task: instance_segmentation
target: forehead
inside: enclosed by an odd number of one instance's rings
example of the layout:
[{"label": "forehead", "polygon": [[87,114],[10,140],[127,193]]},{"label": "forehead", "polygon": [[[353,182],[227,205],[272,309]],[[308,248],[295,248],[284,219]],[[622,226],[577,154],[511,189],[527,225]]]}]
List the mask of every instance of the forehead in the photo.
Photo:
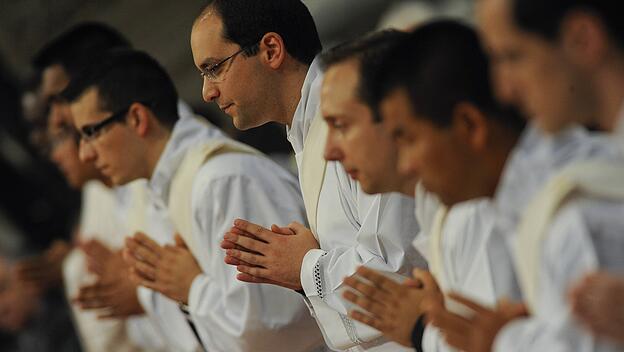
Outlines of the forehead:
[{"label": "forehead", "polygon": [[321,99],[327,101],[338,101],[353,100],[356,98],[359,81],[359,65],[355,59],[332,65],[326,72],[323,81],[321,93]]},{"label": "forehead", "polygon": [[65,88],[69,81],[69,78],[61,65],[55,64],[44,69],[42,73],[41,80],[41,84],[40,88],[42,97],[45,98],[58,94]]},{"label": "forehead", "polygon": [[510,0],[481,0],[477,2],[476,11],[476,18],[483,37],[488,41],[492,41],[496,42],[501,40],[505,37],[518,34],[517,30],[514,24],[514,20],[512,16]]},{"label": "forehead", "polygon": [[380,106],[381,113],[384,120],[390,120],[394,122],[402,120],[406,121],[412,117],[413,113],[409,96],[405,88],[396,88],[381,101]]},{"label": "forehead", "polygon": [[201,60],[221,58],[226,54],[226,50],[231,46],[235,46],[235,44],[226,41],[223,36],[223,23],[220,17],[214,12],[210,11],[201,16],[194,24],[191,34],[191,46],[193,50],[193,54],[196,60]]},{"label": "forehead", "polygon": [[74,102],[70,104],[70,108],[74,123],[79,128],[89,123],[99,122],[104,113],[99,108],[99,96],[96,88],[93,87],[88,89]]}]

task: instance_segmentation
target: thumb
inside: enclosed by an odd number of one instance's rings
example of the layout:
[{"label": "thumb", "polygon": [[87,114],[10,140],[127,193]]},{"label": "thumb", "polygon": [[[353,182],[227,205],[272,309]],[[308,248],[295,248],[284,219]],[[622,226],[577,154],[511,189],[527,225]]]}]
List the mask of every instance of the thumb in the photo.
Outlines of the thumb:
[{"label": "thumb", "polygon": [[518,302],[514,302],[505,297],[503,297],[498,301],[497,306],[498,309],[504,312],[505,316],[512,318],[521,316],[525,316],[529,315],[528,309],[524,303]]},{"label": "thumb", "polygon": [[295,222],[291,222],[287,227],[295,234],[299,234],[302,232],[306,231],[310,231],[306,226],[298,222],[294,221]]},{"label": "thumb", "polygon": [[413,271],[413,275],[414,279],[422,283],[423,288],[439,292],[441,291],[436,280],[430,272],[422,269],[415,268]]},{"label": "thumb", "polygon": [[291,228],[287,227],[280,227],[277,225],[273,224],[271,227],[271,231],[279,234],[286,235],[294,235],[295,233]]},{"label": "thumb", "polygon": [[177,247],[182,247],[180,248],[188,249],[188,247],[185,242],[183,238],[181,237],[179,233],[176,233],[175,238],[175,242]]}]

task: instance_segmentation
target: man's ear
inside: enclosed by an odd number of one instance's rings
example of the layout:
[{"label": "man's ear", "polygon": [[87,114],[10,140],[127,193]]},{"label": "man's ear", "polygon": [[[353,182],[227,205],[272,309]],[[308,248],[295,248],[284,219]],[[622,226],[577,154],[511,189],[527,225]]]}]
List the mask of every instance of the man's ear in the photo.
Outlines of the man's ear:
[{"label": "man's ear", "polygon": [[140,103],[134,103],[129,107],[128,118],[128,123],[129,127],[135,131],[140,137],[144,137],[147,133],[150,127],[150,123],[152,123],[150,117],[154,116],[149,108],[144,105]]},{"label": "man's ear", "polygon": [[609,48],[609,34],[603,23],[595,16],[585,12],[573,11],[562,21],[560,34],[561,46],[569,58],[570,56],[575,64],[588,67],[600,65],[608,54]]},{"label": "man's ear", "polygon": [[489,133],[489,126],[486,116],[473,104],[466,102],[460,102],[455,107],[453,111],[452,127],[455,134],[474,150],[480,152],[487,148]]},{"label": "man's ear", "polygon": [[286,49],[282,37],[278,34],[274,32],[269,32],[264,35],[260,41],[259,46],[259,56],[262,63],[266,65],[275,70],[281,67],[286,57]]}]

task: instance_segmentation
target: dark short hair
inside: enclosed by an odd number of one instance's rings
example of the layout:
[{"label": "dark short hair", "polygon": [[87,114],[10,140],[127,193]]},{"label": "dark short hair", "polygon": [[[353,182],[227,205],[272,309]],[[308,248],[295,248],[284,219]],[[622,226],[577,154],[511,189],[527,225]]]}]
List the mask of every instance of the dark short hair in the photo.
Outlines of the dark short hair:
[{"label": "dark short hair", "polygon": [[41,48],[35,56],[33,60],[33,65],[37,71],[41,72],[48,67],[57,64],[61,65],[69,76],[70,80],[85,66],[89,64],[93,59],[114,48],[130,48],[132,44],[115,29],[105,24],[94,22],[86,22],[75,26],[64,32]]},{"label": "dark short hair", "polygon": [[322,47],[315,23],[307,7],[299,0],[214,0],[202,10],[202,15],[209,9],[216,9],[223,23],[223,37],[227,40],[237,44],[242,48],[246,48],[245,55],[250,56],[255,55],[258,49],[257,45],[266,33],[275,32],[282,37],[287,51],[292,57],[304,64],[309,65],[317,54],[321,52]]},{"label": "dark short hair", "polygon": [[546,39],[553,41],[558,39],[560,31],[560,26],[566,15],[573,11],[581,11],[586,12],[598,17],[602,22],[611,37],[621,49],[624,49],[624,23],[622,20],[621,1],[614,0],[511,0],[513,4],[512,8],[514,19],[518,26],[527,31],[535,33]]},{"label": "dark short hair", "polygon": [[[358,88],[358,94],[361,100],[372,107],[374,104],[373,93],[371,89],[373,82],[379,71],[383,69],[383,63],[385,56],[401,42],[408,37],[408,33],[395,30],[382,30],[354,40],[343,43],[333,48],[322,54],[321,59],[321,65],[325,71],[332,66],[353,59],[358,60],[360,74]],[[376,117],[376,121],[380,120]]]},{"label": "dark short hair", "polygon": [[72,81],[61,95],[69,102],[77,101],[89,88],[96,88],[99,96],[99,108],[104,111],[117,112],[128,107],[135,102],[142,103],[149,107],[159,121],[168,128],[172,128],[178,118],[177,106],[178,96],[174,85],[170,77],[162,66],[153,58],[144,52],[130,49],[119,49],[110,51],[88,66]]},{"label": "dark short hair", "polygon": [[483,112],[489,119],[497,119],[506,126],[520,132],[525,124],[525,120],[511,108],[501,106],[495,99],[490,78],[489,63],[476,32],[469,26],[453,20],[437,20],[423,25],[411,32],[404,41],[387,55],[373,84],[375,107],[378,111],[380,101],[397,89],[405,89],[409,96],[414,113],[420,118],[426,119],[438,127],[446,127],[451,126],[454,110],[458,104],[464,102],[471,103]]}]

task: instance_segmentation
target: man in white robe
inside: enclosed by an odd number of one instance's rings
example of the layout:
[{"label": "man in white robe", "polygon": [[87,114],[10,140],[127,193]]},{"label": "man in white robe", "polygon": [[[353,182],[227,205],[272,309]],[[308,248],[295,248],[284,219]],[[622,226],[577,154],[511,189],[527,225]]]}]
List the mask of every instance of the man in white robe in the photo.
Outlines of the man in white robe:
[{"label": "man in white robe", "polygon": [[[624,210],[621,193],[622,185],[619,179],[596,181],[603,175],[614,175],[622,161],[616,156],[610,163],[574,164],[554,176],[545,189],[548,193],[540,192],[536,201],[528,207],[518,230],[510,242],[524,296],[532,315],[527,318],[510,320],[502,310],[489,310],[464,299],[459,299],[477,312],[469,319],[447,316],[438,323],[446,328],[462,326],[449,334],[457,336],[461,332],[465,337],[454,341],[455,346],[468,351],[495,350],[505,351],[524,350],[557,350],[606,351],[618,349],[610,341],[592,336],[572,317],[566,297],[571,285],[589,271],[600,268],[620,273],[624,265],[619,254],[624,243],[620,234],[624,225],[621,214]],[[480,15],[486,38],[498,37],[501,41],[487,40],[491,43],[505,44],[493,50],[506,66],[522,69],[509,70],[512,84],[519,97],[518,101],[525,110],[536,114],[536,122],[543,131],[555,133],[571,122],[590,123],[609,130],[613,128],[611,115],[603,113],[613,110],[605,100],[600,108],[594,106],[596,95],[591,90],[598,86],[587,82],[605,75],[587,74],[586,66],[599,61],[602,69],[606,68],[614,53],[590,48],[607,40],[610,26],[594,27],[598,18],[610,18],[615,10],[615,3],[609,2],[553,2],[543,6],[543,2],[495,0],[484,2]],[[571,185],[578,191],[556,207],[550,218],[539,220],[535,209],[545,215],[547,209],[542,209],[556,192]],[[531,235],[544,233],[531,251],[526,251],[527,240],[534,241]],[[544,228],[527,232],[531,224],[546,220]],[[570,43],[579,43],[582,37],[586,45],[583,49]],[[525,31],[520,31],[513,25],[519,23]],[[602,35],[602,41],[598,39],[595,35]],[[551,28],[558,35],[552,36]],[[527,270],[527,263],[534,267]],[[539,72],[550,72],[546,76]]]},{"label": "man in white robe", "polygon": [[[372,98],[381,100],[380,110],[384,125],[396,139],[399,150],[399,167],[401,174],[420,179],[421,183],[416,189],[416,213],[422,231],[416,239],[419,248],[426,257],[443,292],[458,289],[489,304],[494,304],[498,295],[510,293],[495,291],[487,249],[487,245],[496,217],[491,201],[482,198],[493,196],[503,165],[524,124],[517,115],[505,111],[496,104],[489,83],[487,63],[474,31],[455,22],[443,21],[425,25],[402,41],[379,62],[367,66],[384,72],[382,77],[391,83],[368,82],[370,91],[381,85],[383,92]],[[423,289],[394,283],[380,274],[362,268],[357,272],[375,285],[356,277],[345,280],[355,293],[345,293],[345,297],[368,313],[351,312],[355,318],[380,329],[395,341],[427,351],[448,349],[431,326],[425,327],[423,341],[411,341],[411,333],[416,322],[423,313],[422,300],[441,295],[440,289],[427,287]],[[466,121],[462,119],[463,113],[470,118],[476,132],[488,137],[482,147],[463,141],[451,137]],[[443,224],[437,224],[433,214],[446,206],[450,208]],[[427,67],[427,73],[434,78],[436,72],[445,75],[426,83],[417,81],[426,70],[417,67]],[[432,281],[427,274],[416,271],[416,278],[428,284]],[[441,194],[442,202],[423,188],[423,183]],[[445,94],[459,98],[451,103],[434,98]],[[473,65],[466,68],[447,58],[459,58]],[[326,84],[339,68],[339,64],[327,73]],[[407,92],[419,95],[426,91],[423,98],[414,100]],[[425,114],[434,115],[436,110],[437,117],[416,118]],[[439,248],[432,248],[434,241],[440,241]],[[446,62],[434,65],[441,58],[446,58]],[[475,96],[488,97],[478,101]],[[463,88],[453,89],[453,84]],[[444,263],[435,265],[438,259]]]},{"label": "man in white robe", "polygon": [[[420,186],[416,190],[417,207],[416,216],[421,226],[421,236],[417,237],[415,244],[430,261],[441,260],[443,270],[437,272],[436,279],[445,291],[459,292],[474,299],[483,304],[492,306],[502,297],[520,297],[518,288],[514,281],[512,263],[504,258],[509,256],[504,238],[497,227],[512,228],[524,206],[550,173],[569,162],[604,154],[604,141],[590,136],[580,128],[571,128],[555,136],[546,136],[531,125],[526,131],[510,155],[503,171],[494,200],[483,199],[459,203],[448,211],[441,232],[438,259],[431,249],[431,230],[432,215],[437,209],[436,199]],[[404,288],[392,285],[386,278],[367,271],[361,271],[365,278],[375,282],[376,286],[367,285],[360,281],[349,280],[356,288],[361,287],[360,295],[380,301],[380,287],[392,287],[397,291],[386,305],[384,313],[378,313],[380,317],[372,320],[367,316],[353,313],[374,326],[381,323],[379,328],[397,341],[409,342],[409,334],[418,310],[413,308],[417,300],[407,301]],[[410,134],[411,129],[405,125],[416,124],[414,118],[401,114],[400,110],[396,109],[392,112],[384,115],[388,122],[399,121],[403,124],[392,126],[403,141],[401,151],[402,158],[411,150],[405,146],[418,139]],[[437,332],[435,327],[427,325],[422,336],[422,351],[449,350],[448,346]],[[405,162],[400,165],[415,175],[418,169],[426,170],[428,164],[404,158]],[[355,303],[360,302],[369,313],[377,311],[375,305],[369,306],[370,301],[351,296]],[[410,46],[404,43],[401,47],[403,53],[408,52]],[[406,103],[395,100],[391,105],[398,106]],[[397,68],[397,63],[383,65]],[[502,199],[503,207],[495,209]],[[428,52],[423,47],[419,47],[419,52]],[[467,58],[465,53],[456,57]],[[469,183],[463,182],[464,187],[469,187]],[[414,66],[413,59],[407,63]],[[447,42],[455,42],[448,37]],[[458,174],[466,175],[465,171]]]},{"label": "man in white robe", "polygon": [[236,255],[246,255],[234,248],[243,237],[236,232],[254,231],[271,238],[274,244],[263,269],[245,265],[238,265],[240,279],[251,282],[276,284],[293,289],[302,290],[330,348],[338,350],[395,350],[395,345],[379,338],[381,333],[347,318],[347,307],[340,296],[343,278],[351,274],[362,264],[382,270],[406,275],[417,264],[423,265],[410,245],[417,228],[413,218],[413,201],[398,194],[366,195],[339,163],[323,161],[323,155],[326,127],[319,114],[319,100],[322,75],[316,55],[320,52],[321,46],[312,17],[302,2],[257,2],[250,6],[248,1],[216,1],[206,8],[194,24],[191,39],[194,60],[204,79],[203,100],[216,102],[224,112],[232,116],[234,124],[238,129],[247,129],[273,121],[287,125],[287,135],[295,153],[311,232],[299,224],[292,224],[297,236],[286,236],[275,232],[290,233],[288,229],[273,227],[271,231],[244,221],[236,222],[239,229],[226,235],[224,247],[228,249],[228,261],[233,264],[244,264]]},{"label": "man in white robe", "polygon": [[[140,285],[137,290],[138,298],[147,316],[156,327],[162,341],[164,349],[168,351],[179,351],[194,352],[198,350],[199,346],[197,339],[187,322],[186,317],[180,310],[177,302],[158,292]],[[142,180],[145,184],[144,205],[145,209],[144,218],[139,225],[139,230],[149,234],[159,244],[163,246],[174,241],[175,230],[168,213],[168,209],[158,197],[148,190],[147,182]],[[205,129],[203,121],[198,121],[202,117],[195,116],[186,104],[179,104],[179,111],[180,119],[178,123],[181,131],[198,140],[223,136],[218,129]],[[154,344],[154,338],[144,325],[128,322],[128,333],[132,338],[143,346],[149,346]],[[120,209],[120,212],[131,213],[131,209]],[[137,231],[136,227],[126,234],[130,235]],[[133,195],[127,192],[127,198]],[[126,200],[126,204],[132,203]],[[130,220],[126,215],[126,220]]]},{"label": "man in white robe", "polygon": [[[176,300],[188,314],[188,321],[202,349],[213,351],[312,351],[320,346],[321,337],[311,318],[305,315],[305,307],[296,293],[269,286],[249,285],[236,280],[234,268],[223,263],[223,254],[218,247],[220,233],[226,232],[234,218],[244,216],[264,224],[289,218],[302,219],[302,211],[297,188],[293,177],[256,151],[214,134],[207,139],[205,129],[214,129],[207,124],[191,129],[180,123],[176,107],[177,94],[169,77],[156,61],[144,53],[135,51],[119,51],[108,55],[86,72],[81,81],[72,82],[68,95],[76,127],[82,132],[81,159],[92,162],[117,185],[146,177],[156,207],[166,207],[177,232],[175,243],[162,246],[142,232],[127,240],[125,256],[136,279],[143,285]],[[192,138],[194,133],[205,134],[203,139]],[[196,166],[187,162],[199,162]]]},{"label": "man in white robe", "polygon": [[[124,224],[117,215],[116,210],[119,205],[119,191],[110,188],[105,177],[93,166],[81,163],[78,156],[78,135],[73,126],[68,106],[61,101],[54,98],[67,86],[68,82],[92,55],[117,47],[130,45],[121,35],[110,27],[95,23],[79,25],[62,34],[46,45],[38,54],[35,63],[42,71],[42,89],[48,97],[48,132],[50,139],[50,157],[63,173],[71,186],[82,190],[82,202],[76,242],[102,244],[113,250],[123,247]],[[81,344],[85,351],[138,351],[144,349],[129,337],[126,329],[129,322],[137,326],[141,326],[155,337],[151,323],[140,315],[141,311],[140,307],[136,307],[132,317],[98,319],[99,315],[112,313],[84,311],[74,302],[71,307]],[[81,286],[95,282],[97,277],[87,269],[87,257],[84,252],[85,247],[75,246],[63,260],[63,281],[66,295],[70,301],[76,297]],[[107,265],[103,262],[99,265]]]},{"label": "man in white robe", "polygon": [[[84,202],[93,214],[87,224],[97,224],[107,230],[102,240],[109,248],[116,249],[123,248],[125,236],[141,231],[152,234],[159,243],[164,244],[173,241],[173,227],[164,208],[156,208],[147,191],[147,183],[143,179],[124,186],[118,187],[107,196],[110,200],[106,202],[88,200]],[[136,295],[145,318],[127,318],[125,324],[128,336],[134,344],[146,350],[171,351],[197,351],[198,344],[176,302],[157,292],[139,286],[136,290]],[[101,314],[103,310],[115,314],[126,314],[125,308],[115,307],[119,301],[111,295],[106,296],[106,289],[94,284],[90,274],[90,280],[82,279],[74,285],[81,284],[83,290],[87,287],[91,293],[88,301],[104,307],[94,309]],[[181,121],[192,121],[186,124],[191,129],[201,126],[187,104],[179,101],[178,108]],[[76,273],[80,270],[86,274],[86,266],[83,259],[81,265],[66,266],[66,270]],[[125,280],[129,274],[124,267],[122,273],[114,273],[112,277],[104,280]],[[113,217],[103,217],[104,207],[112,202]],[[99,266],[106,266],[106,259],[101,257],[90,258],[88,262],[99,261]],[[83,315],[88,315],[98,323],[103,320],[96,320],[97,313],[84,311]],[[78,287],[70,290],[72,298],[78,293]],[[98,345],[99,339],[89,338],[91,344]],[[96,243],[89,243],[82,248],[96,246]],[[97,231],[87,231],[87,234],[97,234]],[[108,344],[99,344],[109,349]],[[105,270],[115,270],[116,268],[105,268]],[[100,328],[100,336],[105,336]],[[122,279],[115,275],[123,275]],[[98,187],[94,192],[102,188]]]}]

